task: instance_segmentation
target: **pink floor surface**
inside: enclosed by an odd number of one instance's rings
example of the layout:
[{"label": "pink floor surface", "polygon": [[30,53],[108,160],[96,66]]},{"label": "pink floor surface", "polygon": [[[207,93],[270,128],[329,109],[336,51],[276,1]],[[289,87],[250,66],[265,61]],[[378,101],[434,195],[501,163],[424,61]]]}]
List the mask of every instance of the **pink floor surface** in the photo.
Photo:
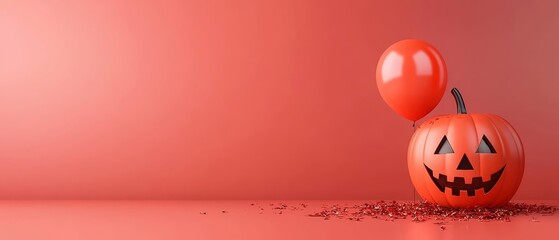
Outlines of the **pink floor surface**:
[{"label": "pink floor surface", "polygon": [[[480,222],[475,220],[450,222],[440,225],[433,220],[417,223],[407,219],[403,220],[387,221],[367,218],[362,221],[354,221],[333,218],[329,220],[306,216],[322,209],[323,205],[342,204],[359,204],[366,201],[288,201],[0,201],[0,239],[61,239],[133,239],[137,240],[148,239],[338,239],[519,239],[559,239],[559,213],[549,216],[533,215],[512,217],[510,222]],[[530,203],[542,203],[559,206],[559,201],[523,201]],[[287,205],[286,209],[273,209],[280,203]],[[290,206],[302,206],[301,202],[308,206],[295,209]]]}]

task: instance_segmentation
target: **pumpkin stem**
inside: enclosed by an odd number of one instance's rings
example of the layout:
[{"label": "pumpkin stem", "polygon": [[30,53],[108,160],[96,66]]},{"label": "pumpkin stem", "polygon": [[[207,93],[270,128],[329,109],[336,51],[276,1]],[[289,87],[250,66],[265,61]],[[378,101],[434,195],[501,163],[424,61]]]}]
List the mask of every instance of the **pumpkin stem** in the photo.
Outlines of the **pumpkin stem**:
[{"label": "pumpkin stem", "polygon": [[455,99],[457,107],[457,113],[460,114],[467,114],[466,108],[464,102],[464,101],[458,89],[457,88],[453,88],[451,91]]}]

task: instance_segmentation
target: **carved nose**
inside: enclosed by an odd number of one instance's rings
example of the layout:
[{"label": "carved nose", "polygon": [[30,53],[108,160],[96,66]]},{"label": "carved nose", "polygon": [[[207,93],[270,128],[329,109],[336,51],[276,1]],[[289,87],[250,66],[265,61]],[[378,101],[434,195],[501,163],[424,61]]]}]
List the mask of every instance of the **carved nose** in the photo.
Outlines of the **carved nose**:
[{"label": "carved nose", "polygon": [[457,170],[473,170],[473,167],[470,162],[466,154],[464,154],[457,168]]}]

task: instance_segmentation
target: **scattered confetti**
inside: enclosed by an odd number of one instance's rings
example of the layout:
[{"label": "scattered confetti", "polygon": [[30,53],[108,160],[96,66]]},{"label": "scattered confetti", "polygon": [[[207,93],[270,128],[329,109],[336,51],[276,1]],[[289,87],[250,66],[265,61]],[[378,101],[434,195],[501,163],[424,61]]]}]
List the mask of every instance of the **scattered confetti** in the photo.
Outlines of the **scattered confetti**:
[{"label": "scattered confetti", "polygon": [[[288,206],[288,205],[281,203],[280,202],[279,206],[272,208],[274,209],[283,210],[287,208]],[[273,205],[272,203],[271,206]]]},{"label": "scattered confetti", "polygon": [[[456,221],[466,221],[470,220],[487,221],[510,221],[511,216],[537,214],[542,216],[546,216],[554,214],[559,209],[554,206],[535,204],[517,203],[510,203],[498,208],[486,208],[476,207],[468,209],[457,209],[445,207],[426,202],[407,202],[385,201],[381,201],[373,203],[366,203],[350,207],[337,205],[327,206],[323,206],[323,210],[308,215],[312,217],[321,217],[327,220],[333,217],[350,220],[359,221],[366,217],[379,219],[387,221],[393,221],[397,219],[410,219],[414,222],[422,222],[432,219],[436,220],[435,224],[442,225],[448,223],[441,220]],[[538,222],[537,218],[533,218],[532,222]],[[443,225],[440,230],[444,230]]]}]

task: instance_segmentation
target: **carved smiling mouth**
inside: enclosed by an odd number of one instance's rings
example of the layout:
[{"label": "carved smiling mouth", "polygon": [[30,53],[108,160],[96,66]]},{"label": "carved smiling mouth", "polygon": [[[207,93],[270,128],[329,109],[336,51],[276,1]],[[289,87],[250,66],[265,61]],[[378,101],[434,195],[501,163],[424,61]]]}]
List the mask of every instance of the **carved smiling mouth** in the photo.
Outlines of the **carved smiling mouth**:
[{"label": "carved smiling mouth", "polygon": [[464,177],[454,177],[454,181],[450,183],[447,179],[447,176],[443,174],[439,174],[439,178],[433,177],[433,170],[428,167],[424,163],[424,165],[432,180],[439,190],[444,193],[445,188],[450,188],[452,191],[452,195],[459,196],[461,190],[467,191],[467,196],[475,196],[475,190],[483,188],[486,195],[494,186],[500,178],[503,172],[506,165],[496,172],[491,175],[491,179],[489,181],[483,182],[482,177],[474,177],[471,184],[466,184]]}]

